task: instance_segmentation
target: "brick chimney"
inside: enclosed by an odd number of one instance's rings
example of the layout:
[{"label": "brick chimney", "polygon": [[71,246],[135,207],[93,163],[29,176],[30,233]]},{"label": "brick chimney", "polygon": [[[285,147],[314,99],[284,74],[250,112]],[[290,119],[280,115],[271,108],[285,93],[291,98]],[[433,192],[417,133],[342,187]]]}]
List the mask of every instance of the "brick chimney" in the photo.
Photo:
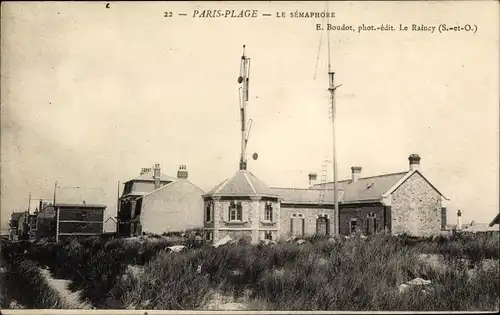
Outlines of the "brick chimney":
[{"label": "brick chimney", "polygon": [[177,173],[177,178],[180,179],[187,179],[188,177],[188,172],[186,168],[186,165],[180,165],[178,170]]},{"label": "brick chimney", "polygon": [[409,164],[409,170],[412,171],[416,169],[416,170],[420,170],[420,161],[421,159],[419,155],[417,154],[410,154],[409,158],[408,156]]},{"label": "brick chimney", "polygon": [[308,178],[309,176],[309,186],[312,186],[316,184],[317,180],[317,174],[315,173],[309,173]]},{"label": "brick chimney", "polygon": [[351,166],[352,176],[351,182],[355,182],[360,178],[361,174],[362,167],[358,166],[353,166],[352,168]]},{"label": "brick chimney", "polygon": [[161,174],[160,170],[160,166],[159,164],[155,164],[154,167],[154,173],[153,177],[155,185],[155,189],[161,188],[160,187],[160,178]]}]

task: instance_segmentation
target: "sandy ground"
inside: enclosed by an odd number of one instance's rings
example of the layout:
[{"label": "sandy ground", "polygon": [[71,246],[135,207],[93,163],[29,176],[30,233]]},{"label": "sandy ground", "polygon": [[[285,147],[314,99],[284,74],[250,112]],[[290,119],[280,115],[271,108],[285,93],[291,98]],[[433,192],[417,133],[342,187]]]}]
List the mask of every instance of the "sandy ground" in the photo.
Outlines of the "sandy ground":
[{"label": "sandy ground", "polygon": [[48,283],[58,292],[64,301],[68,304],[70,309],[93,309],[89,302],[83,302],[80,295],[80,291],[76,292],[72,292],[69,288],[70,280],[58,279],[53,279],[48,269],[41,269],[40,271],[42,275],[46,278]]},{"label": "sandy ground", "polygon": [[246,298],[244,296],[237,301],[231,296],[224,295],[219,292],[213,291],[210,299],[206,305],[201,309],[206,310],[235,311],[241,311],[247,309],[247,304],[243,302],[245,302]]}]

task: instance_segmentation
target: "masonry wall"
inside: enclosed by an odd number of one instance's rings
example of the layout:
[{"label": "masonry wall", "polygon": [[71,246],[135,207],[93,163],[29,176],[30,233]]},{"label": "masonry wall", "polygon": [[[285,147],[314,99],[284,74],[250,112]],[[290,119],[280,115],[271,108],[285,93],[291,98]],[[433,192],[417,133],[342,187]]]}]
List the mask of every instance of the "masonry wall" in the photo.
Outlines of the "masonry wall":
[{"label": "masonry wall", "polygon": [[156,234],[161,234],[167,232],[179,232],[187,229],[202,228],[204,219],[203,205],[203,201],[202,197],[203,191],[187,180],[179,180],[142,198],[142,205],[140,211],[140,220],[142,228],[142,232]]},{"label": "masonry wall", "polygon": [[[334,217],[334,210],[325,208],[314,207],[305,205],[301,205],[281,204],[280,219],[280,228],[278,232],[279,237],[286,238],[293,235],[298,236],[308,236],[316,234],[317,228],[317,223],[318,215],[326,214],[329,219],[329,229],[330,235],[333,235],[335,226]],[[303,233],[302,232],[302,224],[304,224]],[[293,225],[291,224],[290,220],[293,220]],[[298,217],[299,213],[303,218]],[[292,217],[295,213],[296,217]]]},{"label": "masonry wall", "polygon": [[[265,209],[266,201],[258,197],[254,198],[247,197],[247,198],[220,199],[216,198],[213,202],[213,219],[208,222],[205,220],[204,226],[207,231],[213,231],[212,238],[214,243],[228,235],[233,239],[237,239],[242,237],[250,239],[252,243],[257,243],[265,238],[265,232],[271,232],[273,239],[277,239],[278,234],[280,211],[280,203],[276,200],[269,201],[273,208],[273,216],[272,221],[265,221]],[[237,202],[241,202],[242,208],[242,221],[229,221],[229,208],[232,201]]]},{"label": "masonry wall", "polygon": [[376,222],[375,226],[376,232],[384,231],[384,207],[380,204],[371,204],[369,205],[342,205],[339,210],[339,231],[341,235],[347,235],[351,234],[350,224],[351,220],[355,219],[356,221],[357,230],[365,235],[369,234],[367,230],[368,214],[373,213],[375,216]]},{"label": "masonry wall", "polygon": [[405,181],[402,185],[393,192],[391,204],[392,216],[392,234],[399,234],[405,233],[415,236],[427,236],[439,234],[442,226],[441,223],[442,218],[441,209],[441,195],[416,171],[412,176]]}]

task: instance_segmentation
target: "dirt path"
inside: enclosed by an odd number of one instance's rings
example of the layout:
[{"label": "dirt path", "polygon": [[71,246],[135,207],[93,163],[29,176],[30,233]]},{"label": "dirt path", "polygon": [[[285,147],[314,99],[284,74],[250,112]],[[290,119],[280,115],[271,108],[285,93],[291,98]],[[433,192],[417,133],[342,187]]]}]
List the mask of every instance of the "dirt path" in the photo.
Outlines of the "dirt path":
[{"label": "dirt path", "polygon": [[63,300],[68,304],[70,309],[92,309],[92,305],[88,302],[82,302],[81,291],[73,292],[69,289],[70,280],[58,279],[54,279],[51,275],[49,269],[40,269],[41,274],[45,277],[49,285],[55,289],[60,295]]}]

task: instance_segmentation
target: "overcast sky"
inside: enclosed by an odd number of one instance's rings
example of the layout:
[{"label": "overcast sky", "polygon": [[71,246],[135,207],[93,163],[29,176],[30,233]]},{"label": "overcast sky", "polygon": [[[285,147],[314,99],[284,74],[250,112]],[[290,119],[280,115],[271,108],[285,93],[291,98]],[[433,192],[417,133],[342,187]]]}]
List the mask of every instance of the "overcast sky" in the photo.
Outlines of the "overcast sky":
[{"label": "overcast sky", "polygon": [[[237,170],[240,146],[237,76],[243,43],[252,59],[248,116],[254,120],[248,145],[250,171],[270,186],[307,187],[309,171],[321,172],[322,160],[331,158],[331,127],[328,110],[326,37],[324,33],[318,66],[318,77],[314,80],[321,32],[314,30],[321,19],[274,18],[276,11],[323,11],[325,2],[257,3],[112,3],[108,10],[103,2],[85,3],[8,3],[2,2],[2,31],[1,203],[2,225],[7,222],[12,211],[26,209],[30,191],[34,198],[51,198],[55,181],[64,186],[102,187],[108,196],[110,213],[115,212],[118,183],[139,175],[140,169],[160,162],[163,173],[175,176],[179,164],[186,164],[192,182],[207,191]],[[363,166],[362,176],[408,170],[408,154],[419,153],[423,174],[449,198],[449,223],[454,223],[457,208],[463,211],[464,221],[490,222],[498,211],[499,32],[497,2],[479,2],[409,3],[373,2],[332,2],[329,9],[337,14],[331,24],[374,24],[391,23],[399,29],[399,24],[477,24],[478,33],[452,32],[444,34],[424,32],[331,32],[331,60],[339,87],[337,101],[337,146],[339,179],[349,178],[352,165]],[[193,9],[231,9],[254,8],[274,16],[255,19],[199,19],[191,17]],[[173,11],[173,18],[164,18],[164,11]],[[329,164],[327,179],[332,180],[332,168]],[[259,160],[251,160],[252,152],[258,152]]]}]

